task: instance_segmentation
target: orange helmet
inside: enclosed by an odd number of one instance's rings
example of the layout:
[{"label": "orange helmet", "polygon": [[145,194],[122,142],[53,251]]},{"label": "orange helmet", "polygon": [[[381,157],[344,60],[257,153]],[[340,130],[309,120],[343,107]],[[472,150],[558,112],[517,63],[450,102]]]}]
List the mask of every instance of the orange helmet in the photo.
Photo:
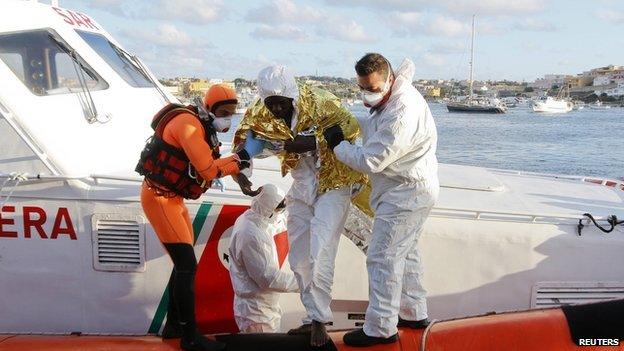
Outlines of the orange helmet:
[{"label": "orange helmet", "polygon": [[222,105],[231,104],[237,104],[237,100],[236,91],[226,85],[222,84],[216,84],[211,86],[204,96],[203,102],[205,106],[210,112],[214,113],[217,108]]}]

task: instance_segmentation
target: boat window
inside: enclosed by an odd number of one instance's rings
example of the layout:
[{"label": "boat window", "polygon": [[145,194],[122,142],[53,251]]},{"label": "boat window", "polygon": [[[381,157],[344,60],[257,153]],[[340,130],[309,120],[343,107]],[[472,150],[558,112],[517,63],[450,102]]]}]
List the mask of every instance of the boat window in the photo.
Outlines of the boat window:
[{"label": "boat window", "polygon": [[83,91],[79,82],[83,79],[89,90],[102,90],[108,88],[108,84],[66,43],[60,37],[55,31],[48,29],[12,33],[0,34],[0,59],[28,88],[31,92],[39,96],[77,92]]},{"label": "boat window", "polygon": [[24,81],[24,74],[23,63],[22,65],[23,60],[22,55],[18,53],[0,53],[0,59],[10,68],[12,72],[17,75],[20,80]]},{"label": "boat window", "polygon": [[134,87],[149,87],[153,89],[154,85],[150,80],[126,52],[112,43],[105,37],[99,34],[77,30],[77,32],[91,47],[95,51],[129,84]]}]

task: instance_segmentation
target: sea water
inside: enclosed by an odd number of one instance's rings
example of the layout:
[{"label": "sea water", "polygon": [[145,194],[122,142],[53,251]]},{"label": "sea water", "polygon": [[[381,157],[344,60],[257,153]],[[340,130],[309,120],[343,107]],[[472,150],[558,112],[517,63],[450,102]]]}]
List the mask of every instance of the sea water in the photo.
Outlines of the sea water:
[{"label": "sea water", "polygon": [[[524,171],[621,179],[624,175],[624,108],[613,108],[605,110],[582,109],[563,114],[535,114],[528,106],[512,108],[505,114],[480,114],[448,113],[445,104],[429,103],[438,131],[438,144],[437,155],[440,162],[445,163]],[[367,109],[360,105],[355,105],[348,108],[359,118],[366,118],[368,114]],[[221,139],[230,141],[233,137],[230,132]],[[237,115],[233,122],[234,129],[241,117]]]},{"label": "sea water", "polygon": [[[605,110],[582,109],[563,114],[535,114],[529,106],[512,108],[505,114],[483,114],[449,113],[445,104],[437,103],[429,103],[438,131],[438,158],[441,163],[459,164],[504,169],[560,174],[606,177],[620,179],[624,176],[624,108],[613,108]],[[354,106],[350,109],[359,117],[366,117],[367,110],[362,106]]]}]

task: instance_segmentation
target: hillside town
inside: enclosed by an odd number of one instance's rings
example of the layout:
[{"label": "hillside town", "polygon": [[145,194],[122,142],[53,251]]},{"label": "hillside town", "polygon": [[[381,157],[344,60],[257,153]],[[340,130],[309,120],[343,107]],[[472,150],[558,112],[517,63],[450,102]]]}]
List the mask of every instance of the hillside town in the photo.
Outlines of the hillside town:
[{"label": "hillside town", "polygon": [[[593,102],[597,101],[618,106],[624,105],[624,66],[609,65],[604,67],[594,68],[575,75],[549,74],[532,82],[519,82],[506,80],[498,81],[475,81],[473,85],[473,93],[477,95],[502,98],[524,98],[531,99],[543,96],[557,96],[563,89],[571,99],[584,102]],[[222,79],[208,79],[184,77],[177,77],[169,79],[161,79],[161,83],[174,95],[183,100],[189,100],[197,96],[201,96],[214,84],[226,84],[237,90],[241,101],[241,109],[252,102],[256,96],[256,90],[255,81],[238,78],[231,81],[226,81]],[[413,82],[414,86],[429,100],[436,101],[442,100],[447,101],[455,97],[468,95],[468,80],[434,80],[420,79]],[[331,91],[344,102],[348,104],[358,101],[360,93],[354,78],[350,79],[334,77],[318,76],[303,76],[298,78],[300,82],[324,88]]]}]

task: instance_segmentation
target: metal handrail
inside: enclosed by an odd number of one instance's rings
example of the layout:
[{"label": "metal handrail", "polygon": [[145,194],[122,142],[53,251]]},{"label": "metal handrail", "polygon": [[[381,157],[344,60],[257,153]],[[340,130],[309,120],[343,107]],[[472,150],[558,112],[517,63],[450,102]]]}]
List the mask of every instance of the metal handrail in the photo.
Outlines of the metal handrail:
[{"label": "metal handrail", "polygon": [[[574,180],[596,184],[601,185],[605,185],[610,182],[615,183],[620,186],[624,186],[624,181],[616,179],[610,178],[595,177],[591,176],[569,175],[565,175],[549,173],[545,173],[526,171],[509,170],[493,168],[485,168],[492,171],[494,171],[509,174],[522,175],[537,176],[545,178],[550,178],[570,180]],[[600,183],[592,182],[596,180],[600,181]]]},{"label": "metal handrail", "polygon": [[[143,177],[137,176],[126,176],[104,175],[100,175],[96,174],[79,176],[79,175],[70,176],[66,175],[56,175],[38,174],[34,177],[30,177],[26,174],[24,174],[25,179],[22,182],[37,180],[48,181],[62,181],[75,180],[84,181],[89,178],[94,180],[97,185],[99,180],[113,180],[137,183],[143,182]],[[239,189],[233,188],[227,188],[217,179],[216,185],[218,189],[236,191]],[[10,179],[15,175],[0,173],[0,179]]]},{"label": "metal handrail", "polygon": [[[540,214],[524,212],[508,211],[499,211],[479,209],[471,209],[455,207],[444,207],[434,206],[432,210],[431,216],[438,217],[444,217],[444,211],[450,212],[470,214],[472,219],[480,220],[491,219],[483,217],[492,216],[510,216],[522,218],[526,218],[529,223],[540,223],[539,219],[553,219],[574,220],[576,225],[578,220],[582,218],[582,214],[575,215],[555,213],[544,213]],[[142,177],[103,175],[76,176],[58,175],[50,175],[40,174],[33,177],[27,177],[24,182],[34,180],[60,180],[64,181],[71,180],[86,180],[88,177],[96,181],[100,179],[105,180],[114,180],[131,182],[135,183],[139,183],[143,181]],[[11,179],[15,175],[7,174],[0,174],[0,179]],[[600,216],[593,217],[598,221],[606,222],[608,217]],[[232,187],[224,187],[224,191],[239,191],[239,189]],[[545,222],[551,225],[552,222]]]},{"label": "metal handrail", "polygon": [[[446,211],[460,213],[473,214],[471,219],[480,220],[497,219],[495,218],[483,218],[486,216],[506,216],[522,218],[526,218],[528,223],[558,224],[553,222],[539,221],[539,219],[554,219],[571,220],[570,224],[578,225],[578,220],[583,218],[582,213],[575,215],[551,213],[539,214],[522,212],[508,211],[499,211],[487,210],[471,209],[447,207],[440,207],[434,206],[431,213],[431,216],[436,217],[445,217],[440,211]],[[603,222],[607,222],[607,217],[601,216],[595,216],[594,218],[598,221]]]}]

